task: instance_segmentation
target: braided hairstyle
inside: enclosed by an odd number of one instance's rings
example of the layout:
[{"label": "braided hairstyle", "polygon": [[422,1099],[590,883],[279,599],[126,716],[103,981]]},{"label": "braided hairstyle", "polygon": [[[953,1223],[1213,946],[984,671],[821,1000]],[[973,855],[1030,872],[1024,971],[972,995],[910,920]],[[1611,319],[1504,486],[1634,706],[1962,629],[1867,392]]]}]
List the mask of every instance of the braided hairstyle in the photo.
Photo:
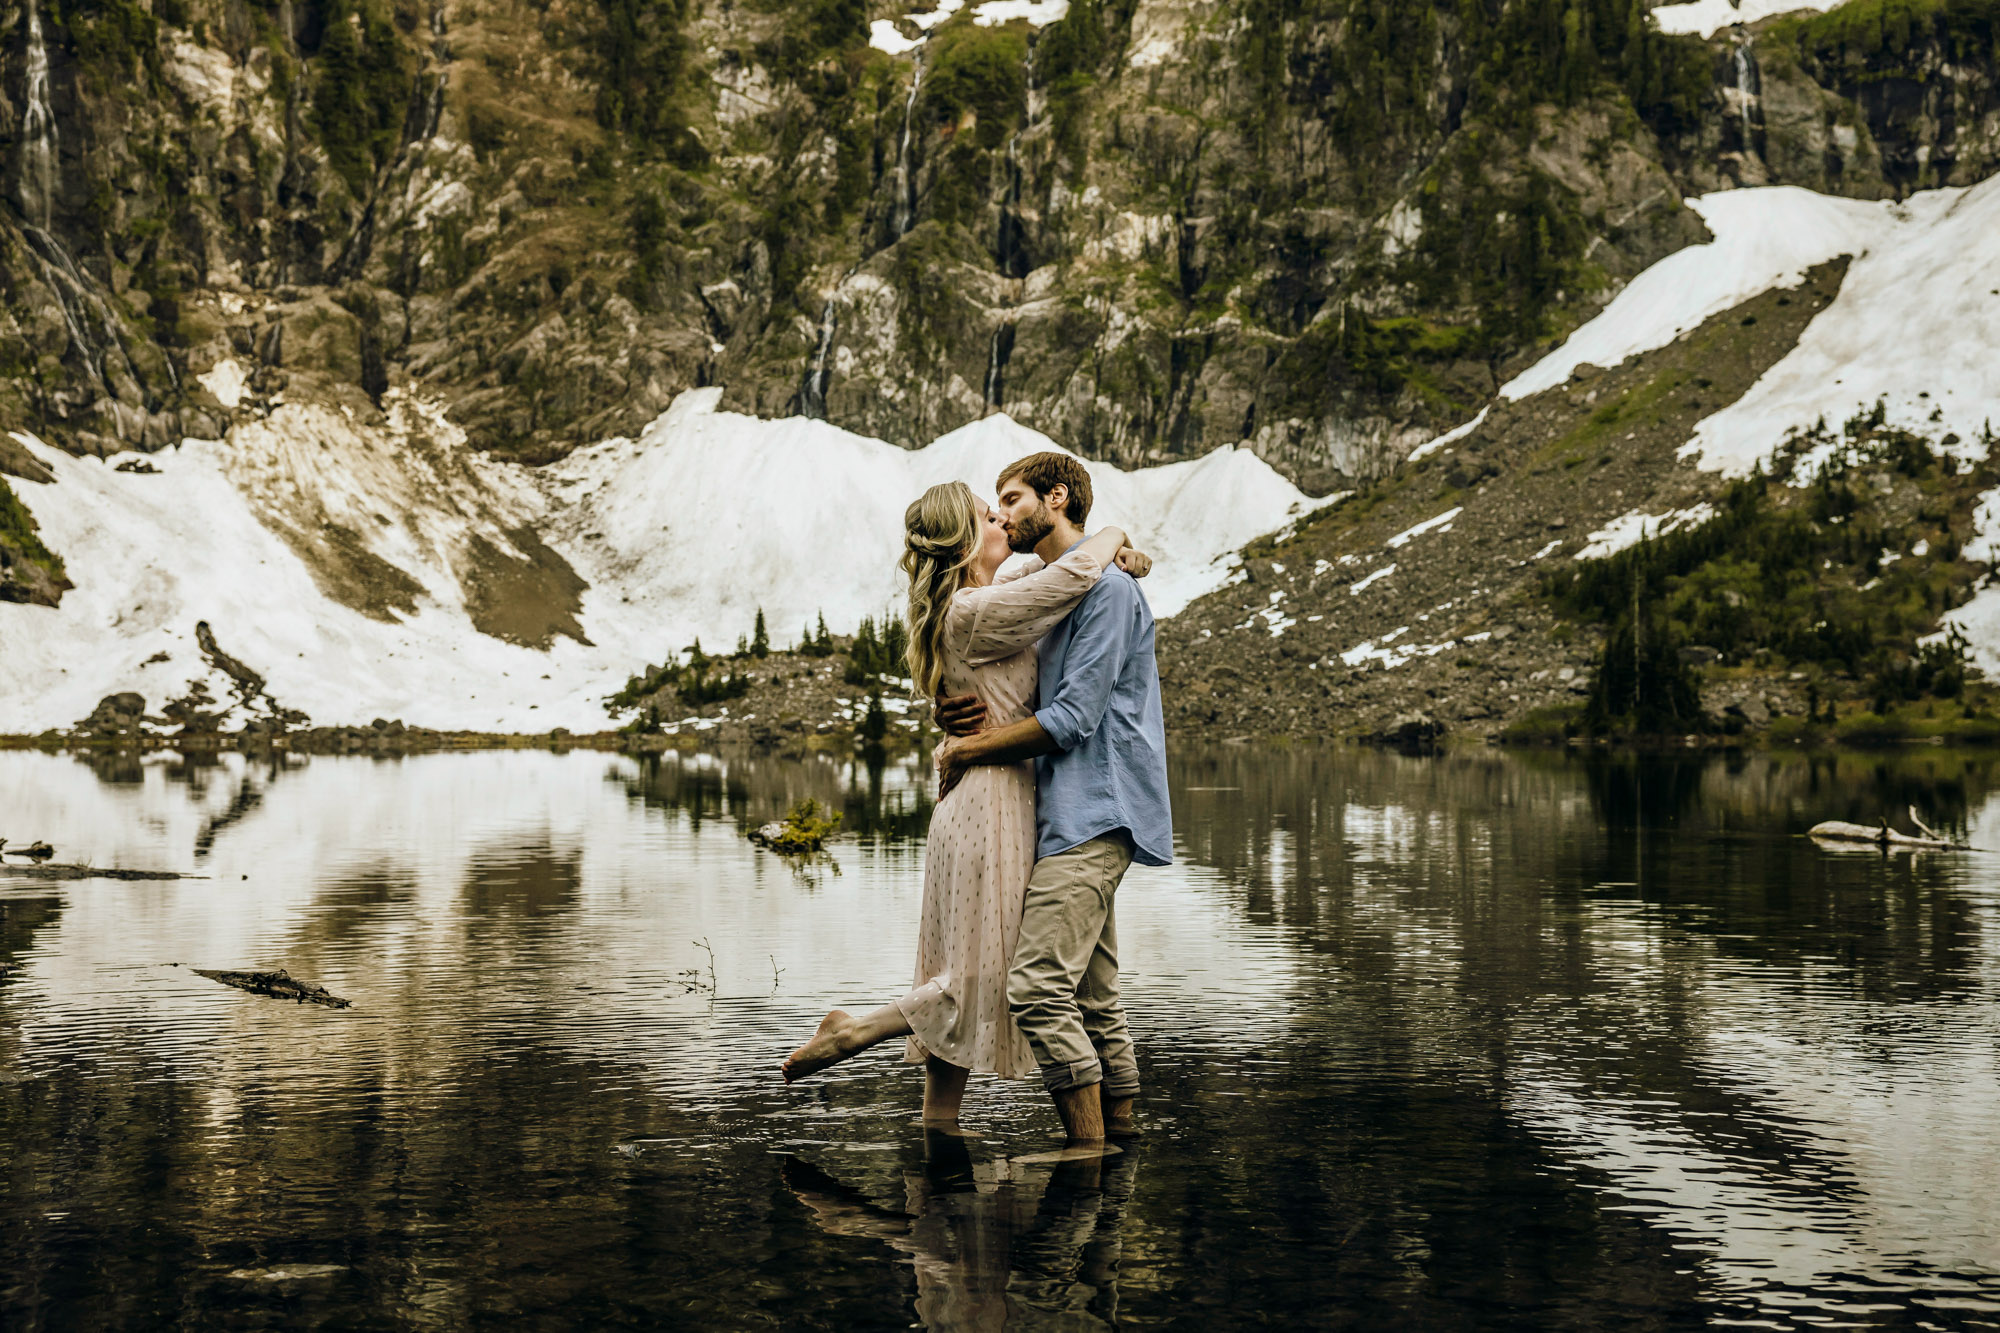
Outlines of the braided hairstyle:
[{"label": "braided hairstyle", "polygon": [[965,585],[980,548],[978,504],[969,487],[960,481],[933,486],[905,510],[905,550],[899,565],[909,577],[907,661],[910,677],[921,698],[935,697],[943,674],[945,621],[953,595]]}]

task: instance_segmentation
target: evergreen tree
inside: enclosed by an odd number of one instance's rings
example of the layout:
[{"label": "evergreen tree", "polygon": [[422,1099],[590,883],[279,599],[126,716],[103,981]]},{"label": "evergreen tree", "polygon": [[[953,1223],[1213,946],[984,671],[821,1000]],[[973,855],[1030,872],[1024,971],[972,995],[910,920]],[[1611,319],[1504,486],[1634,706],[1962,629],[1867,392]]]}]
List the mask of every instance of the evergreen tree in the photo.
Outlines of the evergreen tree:
[{"label": "evergreen tree", "polygon": [[752,656],[761,659],[768,657],[770,650],[769,638],[764,614],[760,606],[756,613],[753,633],[749,650]]},{"label": "evergreen tree", "polygon": [[872,746],[879,746],[888,731],[888,719],[882,703],[879,685],[870,692],[868,707],[860,732],[864,740]]},{"label": "evergreen tree", "polygon": [[883,634],[883,655],[882,669],[884,673],[901,677],[909,674],[907,655],[909,644],[908,630],[900,617],[892,617],[886,621]]},{"label": "evergreen tree", "polygon": [[848,661],[844,671],[844,678],[847,683],[861,685],[873,681],[880,673],[881,647],[877,637],[873,618],[863,618],[848,652]]}]

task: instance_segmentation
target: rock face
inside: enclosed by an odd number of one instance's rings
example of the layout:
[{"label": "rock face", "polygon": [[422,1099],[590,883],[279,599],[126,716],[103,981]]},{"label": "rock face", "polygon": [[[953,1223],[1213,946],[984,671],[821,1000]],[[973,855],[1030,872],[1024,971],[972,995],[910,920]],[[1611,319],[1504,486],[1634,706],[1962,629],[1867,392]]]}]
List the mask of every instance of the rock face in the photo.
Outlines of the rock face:
[{"label": "rock face", "polygon": [[[772,415],[800,411],[910,445],[998,407],[1088,455],[1129,463],[1179,457],[1243,439],[1311,490],[1372,474],[1488,396],[1507,367],[1582,319],[1646,264],[1702,234],[1682,195],[1730,183],[1792,182],[1871,198],[1979,178],[2000,154],[1989,21],[1963,5],[1912,16],[1872,0],[1699,41],[1650,33],[1637,0],[1356,7],[1340,0],[1075,0],[1059,23],[981,26],[971,8],[922,29],[895,7],[838,0],[698,6],[682,0],[342,0],[269,6],[222,0],[106,0],[89,8],[0,0],[0,416],[86,454],[213,436],[282,402],[321,402],[370,420],[391,384],[440,399],[481,448],[536,462],[649,421],[682,388],[719,383],[729,405]],[[15,554],[4,596],[55,596],[61,572]],[[894,56],[867,45],[871,18],[893,21],[911,50]],[[559,615],[517,628],[524,641],[572,632]]]}]

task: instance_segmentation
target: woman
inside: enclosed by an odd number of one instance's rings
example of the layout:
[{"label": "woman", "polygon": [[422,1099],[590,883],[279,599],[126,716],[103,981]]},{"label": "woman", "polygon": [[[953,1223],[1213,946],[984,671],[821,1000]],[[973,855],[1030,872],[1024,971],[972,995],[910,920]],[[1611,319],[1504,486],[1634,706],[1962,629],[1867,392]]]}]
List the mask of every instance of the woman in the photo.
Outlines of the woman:
[{"label": "woman", "polygon": [[[906,1061],[926,1064],[925,1123],[946,1125],[957,1120],[967,1076],[975,1070],[1021,1079],[1037,1072],[1036,1060],[1009,1013],[1005,990],[1034,856],[1035,817],[1033,764],[976,767],[935,807],[929,831],[915,987],[903,997],[858,1019],[839,1009],[827,1014],[812,1040],[792,1053],[781,1068],[789,1083],[895,1036],[908,1035]],[[901,563],[910,580],[908,662],[913,683],[922,696],[977,694],[988,710],[988,725],[1005,725],[1031,716],[1037,692],[1037,642],[1074,608],[1112,562],[1141,577],[1151,561],[1126,547],[1122,530],[1104,528],[1050,566],[1033,559],[1022,573],[996,578],[1011,553],[1004,524],[963,482],[934,486],[906,511],[906,550]]]}]

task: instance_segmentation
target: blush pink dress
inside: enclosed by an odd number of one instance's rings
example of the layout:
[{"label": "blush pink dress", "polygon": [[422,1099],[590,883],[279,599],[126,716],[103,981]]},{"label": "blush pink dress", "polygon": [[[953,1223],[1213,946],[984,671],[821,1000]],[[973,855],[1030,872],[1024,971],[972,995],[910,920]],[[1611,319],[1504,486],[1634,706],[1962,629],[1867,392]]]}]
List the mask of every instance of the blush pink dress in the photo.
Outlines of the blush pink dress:
[{"label": "blush pink dress", "polygon": [[[933,811],[927,842],[915,985],[897,1004],[912,1028],[904,1059],[916,1064],[932,1054],[967,1069],[1016,1079],[1036,1074],[1037,1062],[1009,1012],[1004,988],[1018,937],[1024,897],[1035,858],[1035,779],[1033,762],[975,767]],[[988,709],[988,725],[1001,727],[1033,716],[1038,682],[1037,642],[1071,612],[1104,571],[1091,555],[1074,551],[1047,567],[1036,561],[986,587],[960,590],[946,614],[944,694],[976,694]]]}]

